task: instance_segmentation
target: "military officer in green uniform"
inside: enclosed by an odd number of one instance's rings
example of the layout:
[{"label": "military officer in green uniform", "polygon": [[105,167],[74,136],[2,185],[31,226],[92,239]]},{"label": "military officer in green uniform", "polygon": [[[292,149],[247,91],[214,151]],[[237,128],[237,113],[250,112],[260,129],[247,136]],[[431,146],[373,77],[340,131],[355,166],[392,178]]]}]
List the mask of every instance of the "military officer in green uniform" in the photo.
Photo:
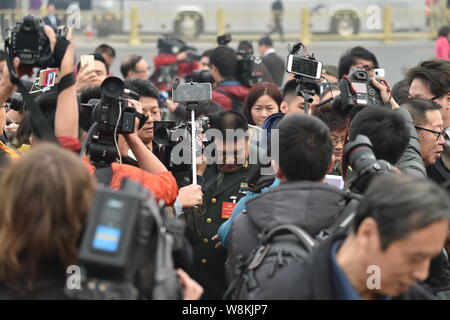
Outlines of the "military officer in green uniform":
[{"label": "military officer in green uniform", "polygon": [[[197,174],[204,177],[203,192],[203,205],[193,210],[185,210],[182,215],[186,219],[188,237],[193,245],[194,258],[193,265],[190,275],[204,287],[203,299],[221,299],[226,289],[225,264],[227,254],[225,247],[215,248],[216,242],[211,239],[217,232],[222,223],[230,217],[235,205],[245,194],[249,179],[259,170],[258,164],[249,164],[249,154],[258,151],[257,147],[250,146],[248,135],[237,140],[216,142],[215,149],[217,162],[206,167],[203,174],[200,170]],[[228,129],[248,131],[247,121],[242,114],[232,111],[221,111],[215,120],[211,119],[211,127],[223,132]]]}]

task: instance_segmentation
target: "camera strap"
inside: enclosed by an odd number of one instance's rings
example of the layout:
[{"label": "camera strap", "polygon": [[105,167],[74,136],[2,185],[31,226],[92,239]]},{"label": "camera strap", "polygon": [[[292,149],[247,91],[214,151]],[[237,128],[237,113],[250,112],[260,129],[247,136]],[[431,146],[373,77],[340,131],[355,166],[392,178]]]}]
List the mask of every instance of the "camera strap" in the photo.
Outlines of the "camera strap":
[{"label": "camera strap", "polygon": [[28,110],[30,114],[30,120],[38,132],[34,133],[41,139],[50,142],[59,143],[48,121],[41,110],[37,105],[35,101],[28,92],[25,86],[15,73],[12,61],[8,56],[6,60],[10,75],[10,79],[11,83],[17,86],[19,92],[21,93]]},{"label": "camera strap", "polygon": [[72,72],[68,74],[67,74],[63,77],[60,80],[57,87],[58,93],[58,94],[65,90],[66,89],[74,85],[75,84],[75,80],[74,73]]},{"label": "camera strap", "polygon": [[71,42],[64,37],[58,37],[56,42],[53,54],[53,58],[57,66],[60,67],[61,65],[62,60],[65,54],[66,50],[70,43]]}]

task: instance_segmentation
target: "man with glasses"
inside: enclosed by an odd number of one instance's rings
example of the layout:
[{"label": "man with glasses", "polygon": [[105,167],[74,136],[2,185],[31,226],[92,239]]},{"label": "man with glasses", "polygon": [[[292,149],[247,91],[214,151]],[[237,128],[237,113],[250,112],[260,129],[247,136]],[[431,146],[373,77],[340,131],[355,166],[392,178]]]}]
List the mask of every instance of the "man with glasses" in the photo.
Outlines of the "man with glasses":
[{"label": "man with glasses", "polygon": [[368,50],[360,46],[358,46],[351,49],[344,54],[341,58],[339,62],[339,66],[338,71],[340,80],[344,74],[350,74],[353,69],[364,69],[369,73],[370,77],[374,77],[374,69],[379,67],[378,61],[374,54]]},{"label": "man with glasses", "polygon": [[406,107],[409,111],[411,115],[418,134],[422,159],[425,165],[432,165],[440,158],[443,152],[443,146],[445,142],[444,137],[444,132],[442,116],[440,111],[442,106],[431,100],[415,98],[415,99],[410,99],[404,103],[403,107]]},{"label": "man with glasses", "polygon": [[[443,128],[450,128],[450,61],[438,58],[434,58],[421,62],[419,65],[408,70],[406,79],[409,85],[409,96],[413,98],[422,98],[432,100],[441,106],[440,110],[443,122]],[[450,147],[443,143],[443,150],[442,157],[426,168],[428,177],[436,182],[440,184],[450,179]]]}]

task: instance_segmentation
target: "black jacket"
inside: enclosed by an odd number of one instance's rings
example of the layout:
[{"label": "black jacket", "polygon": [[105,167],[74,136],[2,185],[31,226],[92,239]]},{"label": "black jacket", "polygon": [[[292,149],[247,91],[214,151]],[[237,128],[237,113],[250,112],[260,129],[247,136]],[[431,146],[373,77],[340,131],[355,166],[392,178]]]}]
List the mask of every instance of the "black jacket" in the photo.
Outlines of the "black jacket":
[{"label": "black jacket", "polygon": [[[340,299],[336,291],[333,279],[331,263],[331,252],[333,243],[346,237],[341,235],[332,237],[324,242],[309,258],[300,265],[292,267],[291,270],[296,270],[297,272],[284,273],[279,275],[280,288],[273,288],[272,295],[267,298],[272,299],[311,300],[338,300]],[[395,298],[401,300],[428,300],[433,298],[419,285],[415,285],[407,292]],[[279,293],[276,297],[272,296],[278,292]]]},{"label": "black jacket", "polygon": [[283,79],[285,74],[285,63],[283,59],[275,53],[271,53],[262,58],[263,63],[267,68],[275,84],[279,87],[281,87],[283,83]]},{"label": "black jacket", "polygon": [[293,224],[302,228],[313,236],[326,227],[332,224],[335,218],[346,205],[346,194],[340,190],[323,182],[298,181],[294,182],[286,182],[247,202],[245,212],[236,217],[232,224],[228,248],[228,256],[226,269],[229,283],[237,273],[239,264],[244,261],[259,242],[258,235],[265,229],[270,229],[283,224]]}]

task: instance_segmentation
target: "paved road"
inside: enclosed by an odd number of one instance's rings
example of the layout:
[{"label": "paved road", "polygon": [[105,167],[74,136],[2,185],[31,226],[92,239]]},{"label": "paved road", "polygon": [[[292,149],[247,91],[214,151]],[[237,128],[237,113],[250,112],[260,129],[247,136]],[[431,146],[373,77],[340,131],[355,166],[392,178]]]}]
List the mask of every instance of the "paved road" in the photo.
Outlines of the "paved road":
[{"label": "paved road", "polygon": [[[434,56],[434,45],[432,40],[400,40],[390,44],[385,44],[378,41],[336,41],[316,42],[306,47],[310,53],[314,53],[317,59],[322,61],[324,65],[329,64],[337,65],[340,57],[347,49],[357,45],[361,45],[372,51],[377,57],[382,68],[386,69],[386,77],[388,81],[392,85],[403,78],[403,73],[404,69],[415,65],[420,61]],[[117,75],[120,75],[120,62],[126,55],[133,54],[143,55],[152,66],[152,58],[157,54],[156,43],[144,43],[140,46],[132,47],[124,43],[109,43],[117,50],[118,56],[112,68],[112,72]],[[79,39],[77,43],[77,54],[87,54],[93,51],[100,42],[96,40],[84,40]],[[198,52],[200,53],[215,46],[213,42],[193,42],[188,44],[198,47]],[[275,42],[275,47],[279,54],[283,56],[287,56],[287,48],[288,42]],[[237,48],[237,43],[233,42],[231,44],[232,48]]]}]

